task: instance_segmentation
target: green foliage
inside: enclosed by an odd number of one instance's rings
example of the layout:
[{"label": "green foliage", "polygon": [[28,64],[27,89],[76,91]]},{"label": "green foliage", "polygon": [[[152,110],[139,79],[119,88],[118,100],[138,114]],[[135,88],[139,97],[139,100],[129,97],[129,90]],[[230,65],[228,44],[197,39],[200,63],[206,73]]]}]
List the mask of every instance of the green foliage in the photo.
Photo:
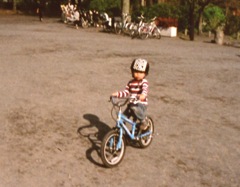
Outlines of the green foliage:
[{"label": "green foliage", "polygon": [[238,16],[228,15],[230,16],[227,16],[225,28],[225,33],[229,35],[233,35],[238,33],[236,32],[240,32],[240,17]]},{"label": "green foliage", "polygon": [[189,20],[188,13],[189,15],[189,10],[187,6],[180,6],[178,7],[179,9],[178,24],[178,31],[184,31],[187,27],[188,29],[189,24]]},{"label": "green foliage", "polygon": [[178,19],[178,29],[183,30],[187,27],[188,23],[188,8],[187,10],[186,6],[174,5],[166,3],[159,3],[161,4],[156,4],[152,6],[148,7],[142,7],[139,9],[134,10],[132,14],[132,20],[136,22],[137,22],[137,17],[143,14],[147,21],[156,16],[157,17],[170,18],[174,18]]},{"label": "green foliage", "polygon": [[[59,16],[61,15],[61,11],[60,6],[61,2],[58,0],[46,0],[47,3],[46,4],[45,11],[48,16]],[[63,4],[68,4],[66,3],[65,3]]]},{"label": "green foliage", "polygon": [[121,9],[121,0],[93,0],[90,2],[89,9],[94,9],[99,11],[103,11],[101,12],[113,9]]},{"label": "green foliage", "polygon": [[106,1],[100,0],[92,0],[90,3],[90,9],[94,9],[100,11],[104,11],[105,10],[107,6],[105,2]]},{"label": "green foliage", "polygon": [[203,14],[203,18],[206,24],[205,23],[204,29],[208,31],[215,31],[218,27],[223,25],[225,22],[226,18],[224,14],[224,12],[220,7],[209,4],[204,10]]},{"label": "green foliage", "polygon": [[132,14],[133,15],[133,19],[140,15],[141,13],[145,15],[143,16],[148,20],[156,16],[157,17],[163,17],[170,18],[168,17],[174,18],[178,18],[180,13],[178,7],[170,5],[171,4],[164,3],[160,3],[162,4],[158,4],[148,7],[141,7],[140,10],[134,10]]},{"label": "green foliage", "polygon": [[[186,3],[179,5],[179,0],[170,0],[165,3],[154,4],[153,6],[145,7],[140,6],[139,0],[130,0],[132,12],[131,13],[132,17],[132,21],[138,22],[137,17],[143,14],[147,21],[154,17],[174,18],[178,18],[178,31],[183,31],[184,29],[189,27],[189,8]],[[212,31],[217,29],[217,27],[225,23],[225,33],[231,35],[239,32],[240,24],[240,17],[229,15],[225,17],[224,12],[220,7],[209,4],[204,10],[203,17],[204,23],[204,31]],[[97,10],[101,12],[105,11],[111,16],[117,16],[121,15],[121,0],[85,0],[81,2],[81,7],[87,9],[93,9]],[[69,0],[46,0],[48,3],[45,8],[45,16],[60,16],[61,14],[60,4],[66,4]],[[17,9],[30,14],[36,14],[36,0],[18,0]],[[197,13],[196,11],[198,7],[194,7],[196,8],[195,13]],[[185,0],[181,2],[186,2]],[[197,18],[197,16],[194,17]]]},{"label": "green foliage", "polygon": [[27,13],[31,14],[36,12],[36,8],[37,8],[36,2],[29,0],[22,0],[24,1],[19,1],[17,5],[17,9]]},{"label": "green foliage", "polygon": [[156,16],[160,17],[177,18],[178,18],[180,13],[178,7],[172,5],[170,4],[162,3],[158,5],[154,5],[148,8],[147,13],[148,17],[152,17]]}]

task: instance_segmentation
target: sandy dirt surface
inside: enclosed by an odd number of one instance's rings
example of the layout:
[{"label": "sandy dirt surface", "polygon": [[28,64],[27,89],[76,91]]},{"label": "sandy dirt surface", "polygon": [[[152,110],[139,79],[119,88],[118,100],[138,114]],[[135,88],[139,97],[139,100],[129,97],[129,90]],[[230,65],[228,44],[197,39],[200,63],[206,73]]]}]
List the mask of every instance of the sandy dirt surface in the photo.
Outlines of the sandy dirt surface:
[{"label": "sandy dirt surface", "polygon": [[[175,38],[164,37],[160,40],[148,39],[143,41],[138,39],[131,40],[130,37],[98,32],[94,29],[75,29],[69,25],[62,24],[59,19],[47,18],[41,24],[37,17],[14,15],[0,15],[0,151],[0,187],[25,187],[29,186],[40,187],[55,187],[126,186],[177,187],[238,187],[240,183],[240,54],[240,48],[211,44],[209,38],[201,39],[192,42]],[[148,79],[150,83],[149,104],[149,113],[155,123],[155,132],[152,144],[146,149],[127,146],[126,152],[123,162],[116,168],[108,169],[103,166],[99,154],[99,148],[104,134],[115,125],[110,114],[111,105],[108,101],[109,96],[112,92],[123,88],[131,77],[129,67],[132,60],[138,57],[147,58],[151,64],[150,73]]]}]

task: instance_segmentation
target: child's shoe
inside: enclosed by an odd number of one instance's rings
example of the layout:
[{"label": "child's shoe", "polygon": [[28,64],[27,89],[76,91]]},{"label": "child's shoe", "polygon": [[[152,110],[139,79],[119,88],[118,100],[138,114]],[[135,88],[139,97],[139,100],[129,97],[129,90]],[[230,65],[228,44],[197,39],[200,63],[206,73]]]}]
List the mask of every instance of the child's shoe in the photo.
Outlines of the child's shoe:
[{"label": "child's shoe", "polygon": [[141,130],[147,130],[148,126],[149,128],[148,121],[147,119],[146,119],[142,121],[140,127]]}]

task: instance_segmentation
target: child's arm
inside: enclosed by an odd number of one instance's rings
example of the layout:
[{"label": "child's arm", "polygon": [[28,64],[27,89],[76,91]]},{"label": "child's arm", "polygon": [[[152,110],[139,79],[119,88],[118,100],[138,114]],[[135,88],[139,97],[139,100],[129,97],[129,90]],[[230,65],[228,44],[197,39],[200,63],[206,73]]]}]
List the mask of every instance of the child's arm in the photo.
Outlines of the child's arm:
[{"label": "child's arm", "polygon": [[112,96],[122,98],[126,97],[130,94],[129,91],[129,82],[125,87],[125,89],[121,91],[117,91],[113,93],[112,92]]},{"label": "child's arm", "polygon": [[140,95],[138,95],[140,101],[146,101],[147,95],[148,95],[148,91],[149,87],[148,82],[149,81],[145,80],[142,87],[142,91]]},{"label": "child's arm", "polygon": [[120,91],[112,93],[112,96],[116,97],[121,98],[127,97],[129,95],[129,91],[125,89],[124,91]]},{"label": "child's arm", "polygon": [[146,95],[144,94],[140,94],[139,97],[140,102],[141,101],[145,101],[146,97]]},{"label": "child's arm", "polygon": [[113,94],[112,92],[112,96],[117,97],[118,96],[118,92],[114,92]]}]

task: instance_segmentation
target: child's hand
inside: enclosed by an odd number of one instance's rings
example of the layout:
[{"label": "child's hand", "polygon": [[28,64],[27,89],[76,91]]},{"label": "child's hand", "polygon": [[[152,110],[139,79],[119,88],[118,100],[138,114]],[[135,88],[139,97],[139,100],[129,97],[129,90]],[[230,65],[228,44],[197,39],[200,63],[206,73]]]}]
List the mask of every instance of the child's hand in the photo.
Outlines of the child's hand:
[{"label": "child's hand", "polygon": [[146,95],[142,94],[139,95],[139,100],[142,101],[144,101],[146,99]]},{"label": "child's hand", "polygon": [[117,97],[118,96],[118,92],[116,92],[112,93],[113,98],[114,97]]}]

